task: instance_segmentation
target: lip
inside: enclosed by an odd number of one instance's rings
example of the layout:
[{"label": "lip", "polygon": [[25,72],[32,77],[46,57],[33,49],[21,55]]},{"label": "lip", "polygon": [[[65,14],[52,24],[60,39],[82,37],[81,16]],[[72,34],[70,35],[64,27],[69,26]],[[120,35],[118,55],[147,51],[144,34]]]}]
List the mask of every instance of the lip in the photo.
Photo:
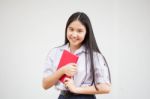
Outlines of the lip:
[{"label": "lip", "polygon": [[78,41],[78,39],[69,38],[74,42]]},{"label": "lip", "polygon": [[73,42],[77,42],[77,40],[70,40]]}]

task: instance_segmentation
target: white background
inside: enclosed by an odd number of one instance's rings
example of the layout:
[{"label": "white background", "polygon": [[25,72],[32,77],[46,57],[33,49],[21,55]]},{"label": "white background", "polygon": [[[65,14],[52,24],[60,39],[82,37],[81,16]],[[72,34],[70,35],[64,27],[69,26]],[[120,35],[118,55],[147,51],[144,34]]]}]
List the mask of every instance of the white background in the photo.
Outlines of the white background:
[{"label": "white background", "polygon": [[16,0],[0,0],[0,99],[57,99],[59,92],[53,88],[49,90],[45,91],[42,87],[42,70],[44,61],[49,50],[54,47],[60,45],[64,43],[64,36],[65,26],[66,22],[71,14],[77,11],[82,11],[86,13],[90,17],[96,38],[100,49],[106,58],[109,64],[111,70],[112,78],[112,92],[108,95],[97,95],[97,99],[149,99],[150,97],[149,91],[150,87],[150,75],[149,71],[150,67],[150,26],[150,0],[82,0]]}]

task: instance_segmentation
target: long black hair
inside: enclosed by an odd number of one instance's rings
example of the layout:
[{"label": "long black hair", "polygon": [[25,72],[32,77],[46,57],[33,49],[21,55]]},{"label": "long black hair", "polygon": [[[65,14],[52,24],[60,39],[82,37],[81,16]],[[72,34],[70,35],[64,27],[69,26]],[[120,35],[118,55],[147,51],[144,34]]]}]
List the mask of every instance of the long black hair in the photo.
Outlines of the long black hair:
[{"label": "long black hair", "polygon": [[[67,29],[70,24],[71,23],[76,20],[80,21],[85,27],[86,29],[86,33],[85,38],[82,43],[83,44],[84,44],[86,48],[86,52],[87,52],[89,53],[90,63],[92,73],[93,79],[91,85],[94,84],[95,88],[97,89],[95,81],[96,81],[94,67],[94,61],[93,52],[97,52],[101,54],[101,53],[97,45],[95,37],[93,31],[91,23],[89,18],[85,13],[81,12],[77,12],[73,14],[69,17],[69,18],[66,24],[65,33],[65,41],[64,45],[65,44],[69,43],[69,40],[67,38]],[[86,62],[87,60],[87,54],[86,56]],[[106,63],[107,65],[107,62]]]}]

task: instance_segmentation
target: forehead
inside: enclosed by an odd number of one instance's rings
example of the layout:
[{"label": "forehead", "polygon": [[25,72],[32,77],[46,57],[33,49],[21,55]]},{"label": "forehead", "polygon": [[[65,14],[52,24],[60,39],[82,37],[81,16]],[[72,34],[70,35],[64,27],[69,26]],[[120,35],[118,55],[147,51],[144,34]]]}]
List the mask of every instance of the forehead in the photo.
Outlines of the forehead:
[{"label": "forehead", "polygon": [[68,27],[71,28],[81,29],[85,29],[85,27],[80,21],[76,20],[72,22],[71,22]]}]

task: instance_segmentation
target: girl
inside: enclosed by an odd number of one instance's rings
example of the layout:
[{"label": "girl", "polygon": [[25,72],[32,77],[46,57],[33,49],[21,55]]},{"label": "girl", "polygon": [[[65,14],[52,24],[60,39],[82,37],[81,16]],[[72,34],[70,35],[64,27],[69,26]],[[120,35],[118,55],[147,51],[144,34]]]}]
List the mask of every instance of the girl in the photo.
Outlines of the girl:
[{"label": "girl", "polygon": [[[60,90],[60,94],[58,98],[59,99],[96,99],[95,94],[105,94],[110,92],[110,82],[111,84],[110,78],[110,74],[108,66],[106,61],[104,57],[101,53],[97,45],[93,32],[92,26],[90,21],[88,17],[85,13],[81,12],[77,12],[73,14],[72,14],[68,20],[65,30],[65,41],[64,45],[51,49],[48,55],[45,66],[44,71],[43,83],[43,87],[44,89],[48,89],[52,87],[53,85],[57,86],[55,87]],[[57,70],[57,67],[61,57],[63,50],[67,50],[76,55],[80,57],[79,58],[77,64],[73,63],[70,63]],[[68,76],[71,76],[71,78],[66,78],[64,83],[63,83],[59,81],[60,77],[65,74]]]}]

